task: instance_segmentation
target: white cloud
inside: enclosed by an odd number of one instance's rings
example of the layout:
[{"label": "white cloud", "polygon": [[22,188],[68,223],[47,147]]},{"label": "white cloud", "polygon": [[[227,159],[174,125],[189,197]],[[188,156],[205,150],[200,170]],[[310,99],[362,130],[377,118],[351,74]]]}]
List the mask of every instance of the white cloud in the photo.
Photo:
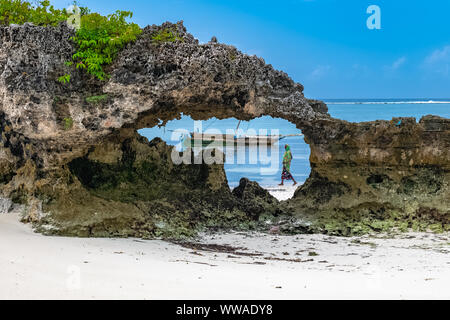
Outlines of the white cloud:
[{"label": "white cloud", "polygon": [[426,63],[432,64],[433,63],[444,61],[447,61],[447,63],[450,59],[450,46],[446,46],[442,49],[437,49],[426,58]]},{"label": "white cloud", "polygon": [[331,66],[327,65],[319,65],[313,70],[310,76],[314,79],[319,79],[327,75],[331,69]]},{"label": "white cloud", "polygon": [[397,70],[406,63],[407,60],[406,57],[403,56],[394,61],[391,65],[385,66],[385,69],[388,71],[393,71]]},{"label": "white cloud", "polygon": [[406,63],[407,59],[405,56],[402,56],[389,65],[385,65],[383,68],[384,72],[384,75],[387,77],[396,77],[398,76],[397,71]]},{"label": "white cloud", "polygon": [[434,51],[429,55],[425,59],[425,65],[430,71],[438,73],[447,76],[450,74],[450,45],[441,48],[443,49],[438,49]]},{"label": "white cloud", "polygon": [[394,70],[396,70],[402,66],[406,61],[406,57],[402,57],[398,59],[392,64],[391,68]]}]

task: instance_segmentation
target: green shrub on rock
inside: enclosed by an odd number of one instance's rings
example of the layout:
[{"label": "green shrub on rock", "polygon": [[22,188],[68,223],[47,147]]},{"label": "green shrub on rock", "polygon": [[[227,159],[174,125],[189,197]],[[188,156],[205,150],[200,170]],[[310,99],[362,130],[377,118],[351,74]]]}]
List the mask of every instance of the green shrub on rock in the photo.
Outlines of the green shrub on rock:
[{"label": "green shrub on rock", "polygon": [[73,59],[76,63],[76,68],[86,69],[89,74],[91,74],[100,80],[104,80],[108,77],[103,68],[107,65],[111,64],[119,52],[127,44],[136,40],[138,36],[142,31],[137,24],[127,22],[127,18],[131,18],[133,14],[128,11],[118,11],[107,16],[103,16],[97,13],[90,13],[81,17],[81,27],[73,39],[78,47],[78,51],[74,54]]},{"label": "green shrub on rock", "polygon": [[[141,29],[137,24],[128,22],[127,19],[132,17],[132,12],[126,11],[116,11],[115,13],[105,16],[95,13],[91,13],[89,9],[85,7],[79,7],[81,26],[72,39],[75,43],[77,47],[77,51],[73,56],[73,61],[66,62],[66,67],[71,67],[74,61],[77,69],[84,69],[90,74],[101,80],[105,80],[108,76],[104,70],[104,67],[112,63],[119,52],[123,49],[125,45],[136,40],[138,35],[142,33]],[[62,22],[67,21],[73,17],[72,13],[65,9],[55,9],[48,0],[43,1],[39,1],[37,5],[32,5],[30,2],[21,0],[0,0],[0,25],[23,24],[28,22],[38,26],[56,26]],[[65,84],[70,81],[70,75],[67,74],[60,77],[58,81]]]},{"label": "green shrub on rock", "polygon": [[14,24],[18,24],[20,25],[29,22],[39,26],[47,26],[51,25],[56,27],[59,23],[68,19],[70,15],[66,9],[55,9],[48,0],[44,1],[39,1],[37,6],[33,6],[29,1],[17,0],[0,0],[0,24],[5,25]]}]

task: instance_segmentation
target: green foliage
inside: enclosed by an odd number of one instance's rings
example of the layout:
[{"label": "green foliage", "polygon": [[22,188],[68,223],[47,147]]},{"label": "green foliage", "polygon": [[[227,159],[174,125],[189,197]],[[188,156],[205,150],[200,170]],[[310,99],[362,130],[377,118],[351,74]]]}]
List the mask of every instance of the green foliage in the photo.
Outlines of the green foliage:
[{"label": "green foliage", "polygon": [[104,95],[99,95],[86,98],[86,100],[88,103],[97,105],[101,103],[102,102],[106,101],[108,99],[108,95],[106,94]]},{"label": "green foliage", "polygon": [[27,22],[30,22],[38,26],[46,26],[51,25],[55,26],[59,23],[68,19],[70,15],[66,9],[59,10],[54,8],[54,6],[50,5],[50,1],[39,1],[37,6],[33,6],[29,1],[17,0],[0,0],[0,25],[19,24],[23,24]]},{"label": "green foliage", "polygon": [[[108,77],[103,68],[107,65],[111,64],[116,57],[119,51],[127,44],[135,40],[142,31],[137,24],[127,22],[127,18],[132,18],[132,13],[128,11],[118,11],[107,16],[103,16],[97,13],[91,13],[89,9],[85,7],[79,7],[81,19],[81,27],[72,39],[76,44],[78,48],[77,52],[73,55],[73,61],[65,63],[67,67],[71,67],[75,61],[77,69],[85,69],[90,74],[101,80],[105,80]],[[39,26],[56,26],[61,22],[67,20],[73,15],[65,9],[60,10],[53,7],[48,0],[43,1],[39,1],[37,5],[32,5],[30,2],[21,0],[0,0],[0,25],[19,24],[23,24],[29,22]],[[65,84],[70,81],[70,75],[64,75],[57,80]],[[77,4],[75,0],[74,5]]]},{"label": "green foliage", "polygon": [[159,30],[156,34],[155,33],[152,37],[153,42],[157,44],[159,44],[169,42],[174,42],[181,39],[175,30],[171,30],[168,28],[167,28]]},{"label": "green foliage", "polygon": [[64,130],[69,130],[73,128],[73,119],[71,118],[64,118]]},{"label": "green foliage", "polygon": [[66,84],[70,82],[71,76],[68,74],[66,74],[58,78],[58,81],[61,83]]},{"label": "green foliage", "polygon": [[132,13],[127,11],[118,11],[107,16],[102,16],[97,13],[92,13],[82,16],[81,21],[81,27],[77,34],[73,39],[78,47],[78,51],[74,54],[73,59],[76,63],[77,68],[86,69],[88,73],[93,75],[100,80],[104,80],[108,77],[103,68],[106,65],[111,64],[116,57],[119,51],[128,43],[135,41],[137,37],[142,31],[137,24],[127,22],[126,19],[132,17]]},{"label": "green foliage", "polygon": [[87,7],[85,7],[79,6],[77,1],[75,1],[77,0],[73,1],[73,5],[79,8],[80,10],[80,15],[81,17],[87,15],[91,13],[91,10]]}]

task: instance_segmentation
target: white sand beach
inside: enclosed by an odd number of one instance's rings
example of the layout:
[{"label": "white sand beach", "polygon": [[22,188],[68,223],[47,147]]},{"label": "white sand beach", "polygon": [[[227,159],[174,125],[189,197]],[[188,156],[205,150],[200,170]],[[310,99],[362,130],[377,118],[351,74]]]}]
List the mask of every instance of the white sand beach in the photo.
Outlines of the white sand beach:
[{"label": "white sand beach", "polygon": [[17,213],[0,214],[0,299],[367,299],[450,299],[450,234],[404,234],[393,237],[383,237],[339,238],[321,235],[282,236],[253,233],[234,233],[215,235],[203,235],[191,243],[177,244],[161,241],[145,241],[134,239],[87,239],[46,237],[32,232],[30,226],[21,224]]},{"label": "white sand beach", "polygon": [[270,194],[276,198],[280,201],[285,201],[291,199],[300,185],[298,184],[294,186],[291,182],[287,183],[283,186],[279,186],[267,188]]}]

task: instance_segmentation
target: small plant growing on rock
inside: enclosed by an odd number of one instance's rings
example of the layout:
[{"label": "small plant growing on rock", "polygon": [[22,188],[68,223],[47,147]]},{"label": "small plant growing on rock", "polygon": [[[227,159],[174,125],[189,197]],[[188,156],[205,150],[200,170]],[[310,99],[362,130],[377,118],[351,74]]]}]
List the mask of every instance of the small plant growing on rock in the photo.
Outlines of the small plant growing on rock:
[{"label": "small plant growing on rock", "polygon": [[171,30],[168,28],[167,28],[159,30],[156,34],[152,35],[152,39],[153,43],[158,44],[169,42],[175,42],[183,39],[177,35],[179,34],[175,30]]},{"label": "small plant growing on rock", "polygon": [[72,118],[64,118],[64,130],[66,130],[67,131],[72,129],[74,123]]},{"label": "small plant growing on rock", "polygon": [[108,95],[106,93],[105,95],[101,95],[93,96],[86,98],[86,102],[89,102],[87,103],[97,105],[107,100],[108,99]]},{"label": "small plant growing on rock", "polygon": [[71,76],[69,74],[65,74],[67,75],[64,75],[58,78],[58,81],[63,84],[67,84],[70,82]]}]

